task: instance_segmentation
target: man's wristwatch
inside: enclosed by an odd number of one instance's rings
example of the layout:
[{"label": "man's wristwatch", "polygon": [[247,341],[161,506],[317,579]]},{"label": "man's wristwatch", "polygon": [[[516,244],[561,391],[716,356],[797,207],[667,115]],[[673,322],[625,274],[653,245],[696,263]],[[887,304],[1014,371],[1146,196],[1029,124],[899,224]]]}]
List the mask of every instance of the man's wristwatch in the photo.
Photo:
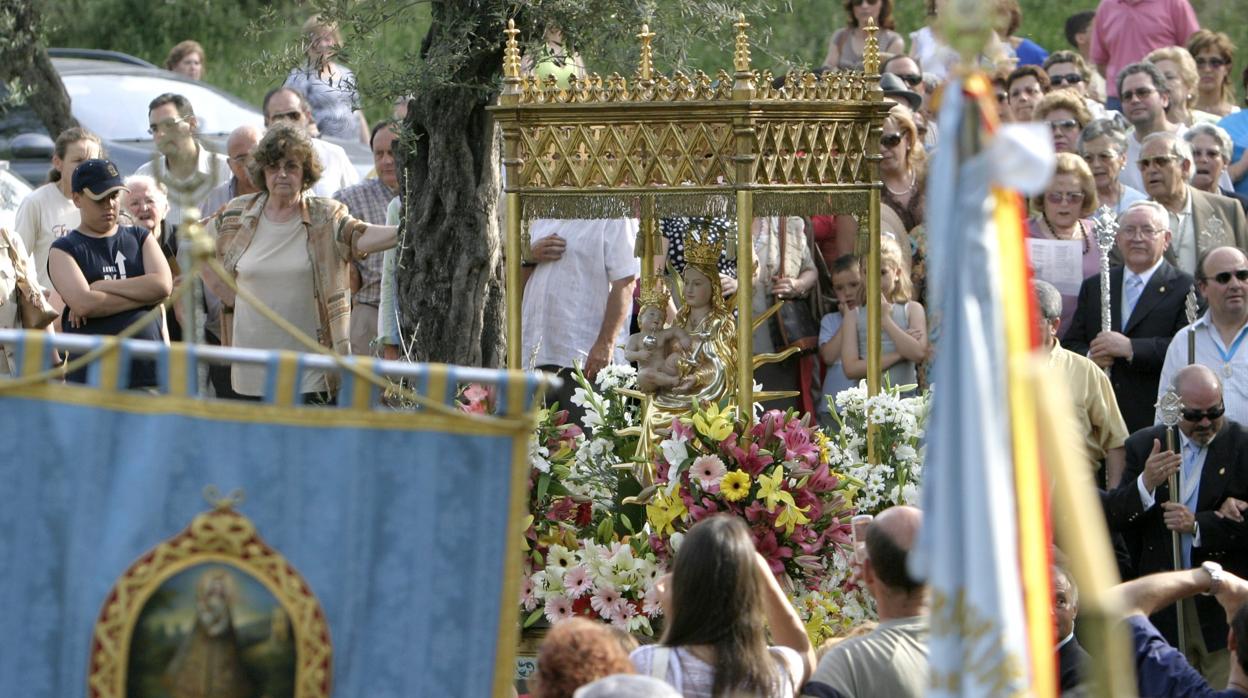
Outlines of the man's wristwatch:
[{"label": "man's wristwatch", "polygon": [[1207,596],[1216,594],[1220,589],[1223,579],[1223,567],[1219,563],[1207,560],[1202,563],[1201,568],[1210,575],[1211,581],[1209,590],[1203,594]]}]

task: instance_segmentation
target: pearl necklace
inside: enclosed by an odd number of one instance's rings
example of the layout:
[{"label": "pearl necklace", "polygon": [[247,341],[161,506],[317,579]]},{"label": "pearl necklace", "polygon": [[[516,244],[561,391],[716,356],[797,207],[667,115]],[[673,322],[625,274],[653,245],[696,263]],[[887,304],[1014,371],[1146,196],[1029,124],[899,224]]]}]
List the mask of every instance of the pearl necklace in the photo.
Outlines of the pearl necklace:
[{"label": "pearl necklace", "polygon": [[909,184],[905,190],[897,191],[888,185],[887,181],[883,182],[886,189],[895,197],[903,197],[911,193],[915,188],[917,181],[917,177],[913,170],[910,170]]}]

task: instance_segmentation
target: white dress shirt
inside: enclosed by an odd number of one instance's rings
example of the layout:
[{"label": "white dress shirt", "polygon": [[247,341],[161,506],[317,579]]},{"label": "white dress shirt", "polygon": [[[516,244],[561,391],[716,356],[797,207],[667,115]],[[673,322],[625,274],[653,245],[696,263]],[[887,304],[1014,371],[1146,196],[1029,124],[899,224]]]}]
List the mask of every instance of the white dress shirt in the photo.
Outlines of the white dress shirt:
[{"label": "white dress shirt", "polygon": [[[1159,381],[1158,400],[1165,393],[1179,370],[1188,364],[1188,332],[1195,332],[1196,342],[1195,362],[1205,366],[1217,373],[1223,385],[1223,395],[1227,418],[1240,423],[1248,423],[1248,342],[1247,338],[1229,361],[1223,361],[1222,352],[1230,352],[1211,321],[1209,313],[1206,313],[1191,326],[1181,329],[1173,338],[1167,350]],[[1236,340],[1248,331],[1248,322],[1236,334]],[[1156,412],[1155,423],[1161,424],[1160,410]]]}]

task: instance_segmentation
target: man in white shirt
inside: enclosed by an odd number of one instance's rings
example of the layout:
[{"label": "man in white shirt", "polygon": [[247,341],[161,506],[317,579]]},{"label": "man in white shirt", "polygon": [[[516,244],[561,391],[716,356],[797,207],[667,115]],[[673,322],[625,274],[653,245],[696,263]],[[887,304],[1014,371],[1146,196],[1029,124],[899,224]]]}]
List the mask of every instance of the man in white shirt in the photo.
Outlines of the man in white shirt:
[{"label": "man in white shirt", "polygon": [[[311,188],[312,195],[330,198],[341,190],[360,182],[359,175],[343,147],[313,136],[310,141],[323,168],[322,176]],[[263,105],[266,127],[278,122],[286,122],[303,129],[311,136],[314,125],[310,106],[303,94],[292,88],[284,87],[272,90],[266,95]]]},{"label": "man in white shirt", "polygon": [[522,355],[524,365],[559,373],[564,381],[562,389],[547,398],[576,413],[569,397],[577,386],[572,376],[574,366],[579,365],[591,381],[605,365],[624,363],[621,347],[626,340],[635,279],[639,273],[639,261],[634,255],[634,244],[638,229],[638,219],[599,219],[565,220],[538,219],[530,223],[532,271],[525,286],[522,303]]},{"label": "man in white shirt", "polygon": [[1152,199],[1166,208],[1170,219],[1168,227],[1172,234],[1172,245],[1166,252],[1166,260],[1183,271],[1195,275],[1197,262],[1205,252],[1219,246],[1234,245],[1242,249],[1248,247],[1248,219],[1237,201],[1196,189],[1189,184],[1193,168],[1193,159],[1189,144],[1175,133],[1159,132],[1144,137],[1137,166],[1144,179],[1144,190]]},{"label": "man in white shirt", "polygon": [[[1169,345],[1161,372],[1158,399],[1163,394],[1181,368],[1189,363],[1189,336],[1195,337],[1195,362],[1208,367],[1218,374],[1221,381],[1227,417],[1242,424],[1248,422],[1248,351],[1241,346],[1248,335],[1248,258],[1242,250],[1234,247],[1221,247],[1208,252],[1197,275],[1197,287],[1208,303],[1208,311],[1193,324],[1179,331]],[[1160,423],[1161,415],[1158,409],[1155,420]]]},{"label": "man in white shirt", "polygon": [[1166,116],[1169,103],[1169,91],[1164,75],[1153,63],[1144,61],[1127,66],[1117,75],[1117,87],[1122,103],[1122,112],[1134,128],[1134,132],[1128,134],[1125,164],[1119,173],[1119,182],[1140,191],[1144,190],[1142,173],[1137,166],[1144,138],[1153,133],[1167,132],[1181,136],[1185,129],[1184,125],[1171,123]]},{"label": "man in white shirt", "polygon": [[251,180],[247,170],[253,152],[263,135],[263,130],[253,125],[248,124],[236,128],[227,139],[226,148],[229,168],[232,174],[229,180],[217,186],[207,195],[200,205],[201,216],[205,218],[213,216],[227,203],[235,197],[257,192],[259,189]]},{"label": "man in white shirt", "polygon": [[187,98],[178,94],[166,93],[154,98],[149,105],[149,131],[153,136],[160,157],[141,165],[134,174],[145,175],[165,184],[169,192],[170,211],[167,218],[174,227],[182,225],[184,207],[198,205],[215,186],[228,180],[231,175],[226,157],[206,149],[195,137],[199,123]]}]

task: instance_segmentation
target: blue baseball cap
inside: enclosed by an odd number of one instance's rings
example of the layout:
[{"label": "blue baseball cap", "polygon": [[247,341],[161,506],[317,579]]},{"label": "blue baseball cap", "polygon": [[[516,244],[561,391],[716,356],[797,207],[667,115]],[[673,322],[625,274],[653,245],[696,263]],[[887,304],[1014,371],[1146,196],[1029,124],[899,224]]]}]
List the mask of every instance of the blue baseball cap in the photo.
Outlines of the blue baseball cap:
[{"label": "blue baseball cap", "polygon": [[82,193],[94,200],[99,200],[118,190],[128,190],[115,164],[109,160],[101,159],[92,159],[83,162],[75,168],[72,177],[72,192],[77,193]]}]

